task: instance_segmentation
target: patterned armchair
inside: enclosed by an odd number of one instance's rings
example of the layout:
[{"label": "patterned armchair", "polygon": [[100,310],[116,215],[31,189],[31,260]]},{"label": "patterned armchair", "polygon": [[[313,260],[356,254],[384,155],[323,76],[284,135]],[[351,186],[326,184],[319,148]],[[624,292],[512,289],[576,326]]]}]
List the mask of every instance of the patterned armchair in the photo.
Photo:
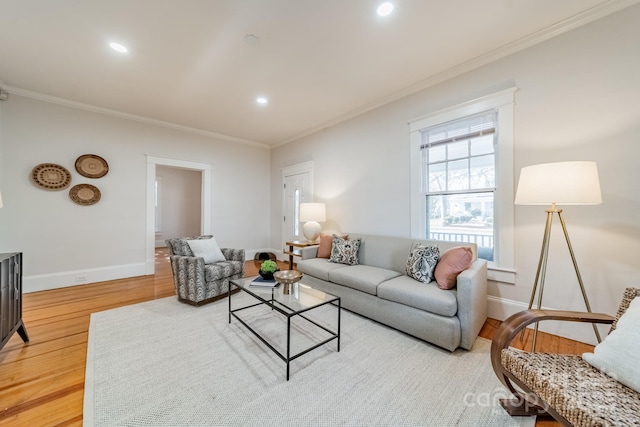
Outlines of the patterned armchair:
[{"label": "patterned armchair", "polygon": [[244,272],[245,250],[241,249],[220,248],[226,260],[206,265],[203,258],[195,256],[186,240],[201,239],[211,239],[211,234],[193,237],[176,238],[164,240],[168,247],[176,292],[179,301],[197,306],[225,297],[228,291],[230,280],[243,277]]}]

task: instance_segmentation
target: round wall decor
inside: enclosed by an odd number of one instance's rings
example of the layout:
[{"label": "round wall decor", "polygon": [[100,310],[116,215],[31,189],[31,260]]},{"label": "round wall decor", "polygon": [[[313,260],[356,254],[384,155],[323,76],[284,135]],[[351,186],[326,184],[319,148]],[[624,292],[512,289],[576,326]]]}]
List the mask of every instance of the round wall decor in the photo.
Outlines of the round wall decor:
[{"label": "round wall decor", "polygon": [[101,157],[93,154],[86,154],[77,158],[75,164],[75,168],[77,172],[86,177],[91,178],[100,178],[104,176],[108,173],[109,169],[107,162]]},{"label": "round wall decor", "polygon": [[88,184],[79,184],[74,186],[70,189],[69,194],[71,200],[77,204],[85,206],[92,205],[96,203],[100,200],[101,196],[100,190],[96,187],[92,185]]},{"label": "round wall decor", "polygon": [[71,174],[67,169],[59,165],[51,163],[43,163],[36,166],[32,169],[31,176],[32,180],[40,187],[49,190],[60,190],[68,187],[71,182]]}]

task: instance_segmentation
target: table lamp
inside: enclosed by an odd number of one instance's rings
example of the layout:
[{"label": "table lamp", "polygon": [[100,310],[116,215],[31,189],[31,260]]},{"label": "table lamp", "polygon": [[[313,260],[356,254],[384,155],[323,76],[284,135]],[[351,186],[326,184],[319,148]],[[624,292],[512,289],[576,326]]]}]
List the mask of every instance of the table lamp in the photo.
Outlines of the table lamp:
[{"label": "table lamp", "polygon": [[319,237],[321,230],[320,222],[326,221],[326,208],[324,203],[300,203],[300,222],[304,222],[303,229],[303,234],[308,242],[315,242]]},{"label": "table lamp", "polygon": [[1,208],[3,207],[3,203],[1,193],[0,194],[0,208]]},{"label": "table lamp", "polygon": [[[596,163],[591,161],[572,161],[566,162],[539,164],[522,168],[515,199],[515,205],[548,205],[546,223],[538,266],[528,308],[532,308],[536,292],[540,283],[537,301],[537,308],[541,309],[547,263],[551,227],[554,213],[558,215],[587,310],[592,312],[575,257],[562,213],[562,209],[558,209],[556,205],[593,205],[602,203],[597,167]],[[538,324],[536,322],[533,336],[532,351],[535,351]],[[592,324],[598,343],[601,340],[598,329]]]}]

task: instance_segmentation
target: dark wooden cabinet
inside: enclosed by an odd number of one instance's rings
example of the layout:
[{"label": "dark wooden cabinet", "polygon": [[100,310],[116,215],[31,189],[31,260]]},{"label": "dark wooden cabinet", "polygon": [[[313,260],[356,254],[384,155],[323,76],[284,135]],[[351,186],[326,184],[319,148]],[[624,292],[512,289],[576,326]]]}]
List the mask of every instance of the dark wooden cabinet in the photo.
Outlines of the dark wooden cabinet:
[{"label": "dark wooden cabinet", "polygon": [[0,255],[0,350],[16,331],[26,343],[29,339],[22,318],[22,253],[4,253]]}]

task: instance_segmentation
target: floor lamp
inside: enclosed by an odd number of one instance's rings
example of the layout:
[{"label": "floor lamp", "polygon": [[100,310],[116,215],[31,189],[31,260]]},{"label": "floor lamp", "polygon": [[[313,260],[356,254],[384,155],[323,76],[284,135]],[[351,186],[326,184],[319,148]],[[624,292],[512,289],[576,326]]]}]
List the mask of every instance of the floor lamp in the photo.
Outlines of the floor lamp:
[{"label": "floor lamp", "polygon": [[[548,205],[546,223],[540,256],[534,283],[528,308],[532,308],[536,293],[538,290],[537,309],[541,309],[547,263],[551,228],[554,214],[558,215],[586,307],[587,311],[592,312],[562,214],[562,209],[558,209],[555,205],[586,205],[601,204],[602,200],[596,163],[588,161],[565,162],[541,164],[522,168],[515,199],[515,204],[522,205]],[[536,321],[533,336],[532,351],[535,351],[538,327]],[[592,324],[597,340],[601,342],[600,334],[595,324]]]}]

